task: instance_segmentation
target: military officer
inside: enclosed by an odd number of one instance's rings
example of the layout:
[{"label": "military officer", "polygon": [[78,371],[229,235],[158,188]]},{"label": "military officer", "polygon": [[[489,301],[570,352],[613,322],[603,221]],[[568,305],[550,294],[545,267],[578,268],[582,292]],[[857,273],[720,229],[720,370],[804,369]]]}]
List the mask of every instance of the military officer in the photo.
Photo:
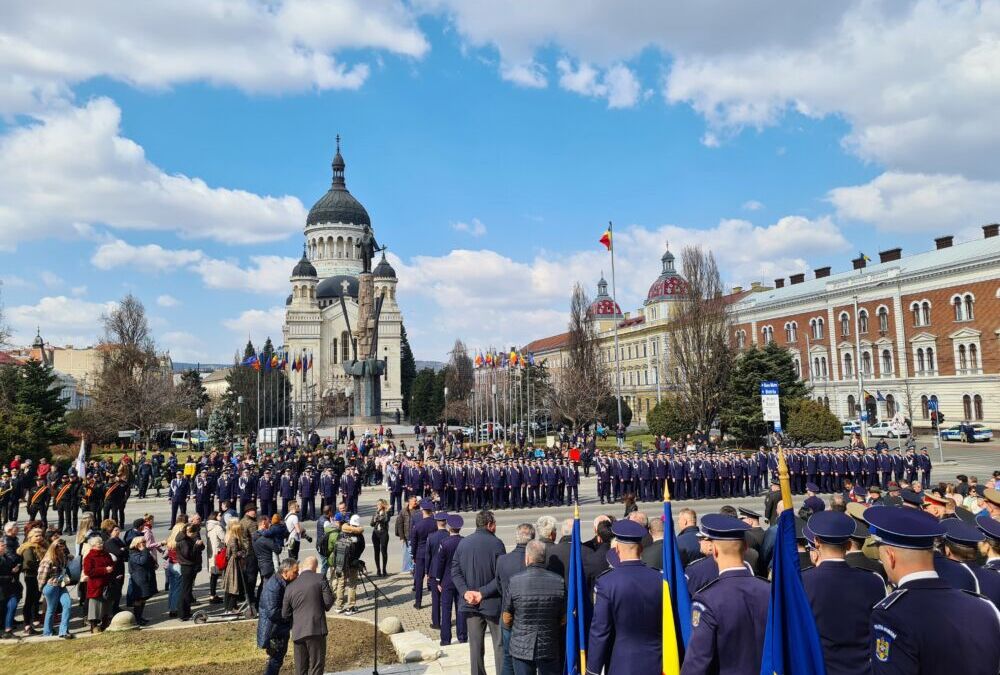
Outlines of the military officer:
[{"label": "military officer", "polygon": [[427,575],[426,562],[426,549],[427,539],[437,528],[433,515],[434,504],[430,499],[424,498],[419,504],[421,512],[421,519],[412,519],[410,529],[409,542],[414,562],[413,575],[414,601],[414,607],[418,609],[422,608],[423,589]]},{"label": "military officer", "polygon": [[745,539],[749,526],[734,517],[720,514],[707,514],[700,520],[700,532],[712,544],[712,555],[719,569],[719,576],[696,593],[692,599],[692,631],[680,675],[698,675],[711,672],[733,674],[759,675],[770,594],[769,583],[753,575],[743,564],[743,556],[747,545]]},{"label": "military officer", "polygon": [[451,644],[452,611],[457,615],[456,632],[457,639],[461,643],[467,642],[466,615],[459,610],[461,600],[452,579],[451,570],[455,552],[462,539],[460,532],[464,524],[464,520],[460,515],[450,514],[446,521],[449,536],[440,543],[438,551],[434,557],[431,575],[436,581],[441,596],[440,643],[442,647]]},{"label": "military officer", "polygon": [[430,533],[427,537],[424,549],[425,553],[424,568],[426,572],[428,590],[431,595],[431,629],[440,629],[440,616],[441,612],[440,593],[436,579],[433,574],[435,559],[441,544],[448,537],[447,526],[448,512],[440,511],[432,515],[437,529]]},{"label": "military officer", "polygon": [[855,520],[842,512],[824,511],[811,515],[804,529],[805,536],[815,553],[816,566],[802,572],[803,586],[814,615],[823,650],[827,675],[852,675],[866,671],[869,658],[869,616],[872,606],[886,597],[884,580],[876,573],[849,566],[845,559],[846,551],[855,529]]},{"label": "military officer", "polygon": [[[934,569],[933,551],[935,539],[945,534],[945,527],[930,515],[915,509],[883,507],[871,507],[864,514],[879,548],[879,555],[889,579],[898,588],[873,608],[870,617],[870,662],[872,675],[953,672],[974,675],[995,675],[1000,668],[1000,614],[990,602],[981,596],[956,590],[940,579]],[[934,620],[930,617],[961,616],[962,621]]]},{"label": "military officer", "polygon": [[187,479],[183,475],[183,471],[176,471],[175,478],[171,479],[169,494],[171,505],[171,520],[170,527],[174,526],[178,512],[184,515],[187,513],[187,502],[190,492],[190,485]]},{"label": "military officer", "polygon": [[662,605],[661,574],[641,562],[642,540],[647,533],[645,528],[631,520],[620,520],[612,526],[612,547],[620,561],[617,566],[598,576],[594,586],[595,600],[588,642],[589,647],[586,670],[589,675],[614,675],[659,673],[661,668],[661,643]]},{"label": "military officer", "polygon": [[983,533],[985,537],[984,541],[980,543],[979,547],[982,555],[986,560],[983,566],[984,569],[994,571],[1000,573],[1000,522],[989,518],[984,513],[977,518],[976,523],[977,528]]},{"label": "military officer", "polygon": [[976,580],[976,589],[978,593],[986,597],[996,606],[1000,609],[1000,575],[979,565],[977,561],[979,544],[986,538],[983,532],[972,525],[966,523],[957,518],[950,518],[942,521],[945,531],[945,535],[942,541],[945,557],[968,569]]}]

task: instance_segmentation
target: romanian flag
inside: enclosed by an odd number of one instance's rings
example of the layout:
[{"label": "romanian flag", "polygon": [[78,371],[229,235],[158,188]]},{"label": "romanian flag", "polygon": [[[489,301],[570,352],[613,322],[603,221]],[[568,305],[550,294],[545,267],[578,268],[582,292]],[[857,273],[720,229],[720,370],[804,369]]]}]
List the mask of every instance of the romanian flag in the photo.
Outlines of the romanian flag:
[{"label": "romanian flag", "polygon": [[486,365],[488,366],[492,366],[493,364],[493,356],[491,352],[487,351],[485,358]]},{"label": "romanian flag", "polygon": [[312,368],[313,365],[312,360],[312,355],[310,354],[304,357],[303,362],[304,360],[303,372],[304,372]]},{"label": "romanian flag", "polygon": [[282,361],[276,353],[271,356],[271,365],[270,363],[272,369],[278,369]]},{"label": "romanian flag", "polygon": [[476,355],[475,359],[474,364],[476,368],[480,368],[483,366],[483,362],[484,362],[481,352]]},{"label": "romanian flag", "polygon": [[569,675],[580,675],[586,672],[586,645],[587,635],[585,631],[587,607],[584,603],[586,599],[582,557],[582,540],[578,504],[574,509],[574,520],[571,543],[567,590],[567,616],[565,645],[566,651],[564,674]]},{"label": "romanian flag", "polygon": [[293,358],[291,369],[293,371],[298,371],[300,368],[300,363],[299,356],[297,355]]},{"label": "romanian flag", "polygon": [[662,595],[662,675],[678,675],[683,661],[686,646],[690,638],[692,629],[691,618],[691,600],[685,577],[675,534],[670,500],[665,484],[665,498],[663,506],[664,534],[662,553],[662,578],[663,582]]},{"label": "romanian flag", "polygon": [[280,369],[283,370],[287,369],[288,365],[288,363],[287,352],[283,352],[281,360]]},{"label": "romanian flag", "polygon": [[518,356],[515,350],[512,349],[509,356],[509,361],[512,366],[516,366],[518,362]]},{"label": "romanian flag", "polygon": [[605,246],[607,250],[611,250],[612,246],[612,228],[610,224],[608,228],[603,234],[599,240],[599,242]]},{"label": "romanian flag", "polygon": [[259,359],[262,363],[264,372],[269,372],[271,369],[271,359],[264,353],[262,353]]},{"label": "romanian flag", "polygon": [[241,365],[253,368],[258,371],[260,366],[258,358],[256,354],[252,354],[241,362]]}]

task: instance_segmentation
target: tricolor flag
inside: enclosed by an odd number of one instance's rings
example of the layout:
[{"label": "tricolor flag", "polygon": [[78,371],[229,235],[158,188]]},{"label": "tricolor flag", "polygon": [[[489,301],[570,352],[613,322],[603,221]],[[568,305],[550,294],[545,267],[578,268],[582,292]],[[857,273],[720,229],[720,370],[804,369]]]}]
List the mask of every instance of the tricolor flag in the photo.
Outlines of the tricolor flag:
[{"label": "tricolor flag", "polygon": [[85,480],[86,476],[86,464],[85,460],[86,456],[85,451],[85,439],[81,437],[81,443],[75,466],[79,477],[81,480]]},{"label": "tricolor flag", "polygon": [[264,372],[269,372],[271,369],[271,359],[266,353],[262,353],[259,358],[259,361],[263,363],[263,368]]},{"label": "tricolor flag", "polygon": [[277,353],[272,354],[272,355],[270,364],[271,368],[277,370],[280,366],[281,360],[277,354]]},{"label": "tricolor flag", "polygon": [[691,635],[691,601],[675,535],[669,494],[665,485],[665,497],[663,506],[664,534],[662,552],[662,578],[663,582],[662,597],[662,675],[678,675],[683,661],[685,649]]},{"label": "tricolor flag", "polygon": [[300,360],[298,355],[296,355],[293,360],[292,363],[291,370],[297,372],[300,368]]},{"label": "tricolor flag", "polygon": [[566,655],[564,672],[568,675],[580,675],[586,672],[586,649],[585,614],[587,610],[585,603],[586,598],[582,556],[580,519],[578,505],[574,506],[574,521],[572,534],[567,589]]},{"label": "tricolor flag", "polygon": [[609,225],[608,229],[605,231],[599,240],[599,242],[605,246],[607,250],[612,250],[612,227]]},{"label": "tricolor flag", "polygon": [[259,362],[256,354],[252,354],[241,362],[242,366],[252,367],[255,369],[259,369]]}]

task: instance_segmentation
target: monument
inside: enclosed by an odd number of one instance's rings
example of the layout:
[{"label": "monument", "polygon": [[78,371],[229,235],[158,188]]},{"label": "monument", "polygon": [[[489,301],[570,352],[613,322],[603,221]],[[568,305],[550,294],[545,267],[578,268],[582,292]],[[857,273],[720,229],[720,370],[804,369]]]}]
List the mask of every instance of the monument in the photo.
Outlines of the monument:
[{"label": "monument", "polygon": [[[385,250],[379,248],[370,227],[365,227],[362,237],[357,241],[358,255],[362,262],[362,271],[358,276],[359,283],[358,298],[358,326],[351,332],[355,339],[352,344],[352,358],[343,362],[344,372],[353,378],[353,414],[357,423],[379,423],[381,419],[381,383],[386,367],[386,361],[378,358],[378,330],[384,295],[375,296],[372,262],[375,253],[381,249],[385,262]],[[344,297],[340,297],[345,318],[347,313]]]}]

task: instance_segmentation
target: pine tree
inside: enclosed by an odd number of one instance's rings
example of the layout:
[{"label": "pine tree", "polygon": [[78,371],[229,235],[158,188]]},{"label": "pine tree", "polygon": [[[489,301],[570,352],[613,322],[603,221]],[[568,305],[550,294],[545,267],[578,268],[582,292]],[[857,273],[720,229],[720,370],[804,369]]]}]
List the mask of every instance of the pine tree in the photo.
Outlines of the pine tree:
[{"label": "pine tree", "polygon": [[219,447],[225,444],[232,438],[236,431],[237,422],[235,412],[231,406],[224,402],[214,409],[209,417],[207,430],[210,444],[214,447]]},{"label": "pine tree", "polygon": [[401,325],[401,359],[400,363],[401,373],[401,391],[403,411],[404,417],[412,419],[411,410],[411,398],[414,381],[417,375],[416,364],[408,339],[405,325]]},{"label": "pine tree", "polygon": [[41,432],[47,445],[63,443],[69,440],[65,418],[67,401],[62,397],[57,378],[53,373],[51,367],[36,360],[31,360],[19,368],[20,374],[15,399],[16,404],[23,407],[29,414],[36,415],[42,427]]}]

